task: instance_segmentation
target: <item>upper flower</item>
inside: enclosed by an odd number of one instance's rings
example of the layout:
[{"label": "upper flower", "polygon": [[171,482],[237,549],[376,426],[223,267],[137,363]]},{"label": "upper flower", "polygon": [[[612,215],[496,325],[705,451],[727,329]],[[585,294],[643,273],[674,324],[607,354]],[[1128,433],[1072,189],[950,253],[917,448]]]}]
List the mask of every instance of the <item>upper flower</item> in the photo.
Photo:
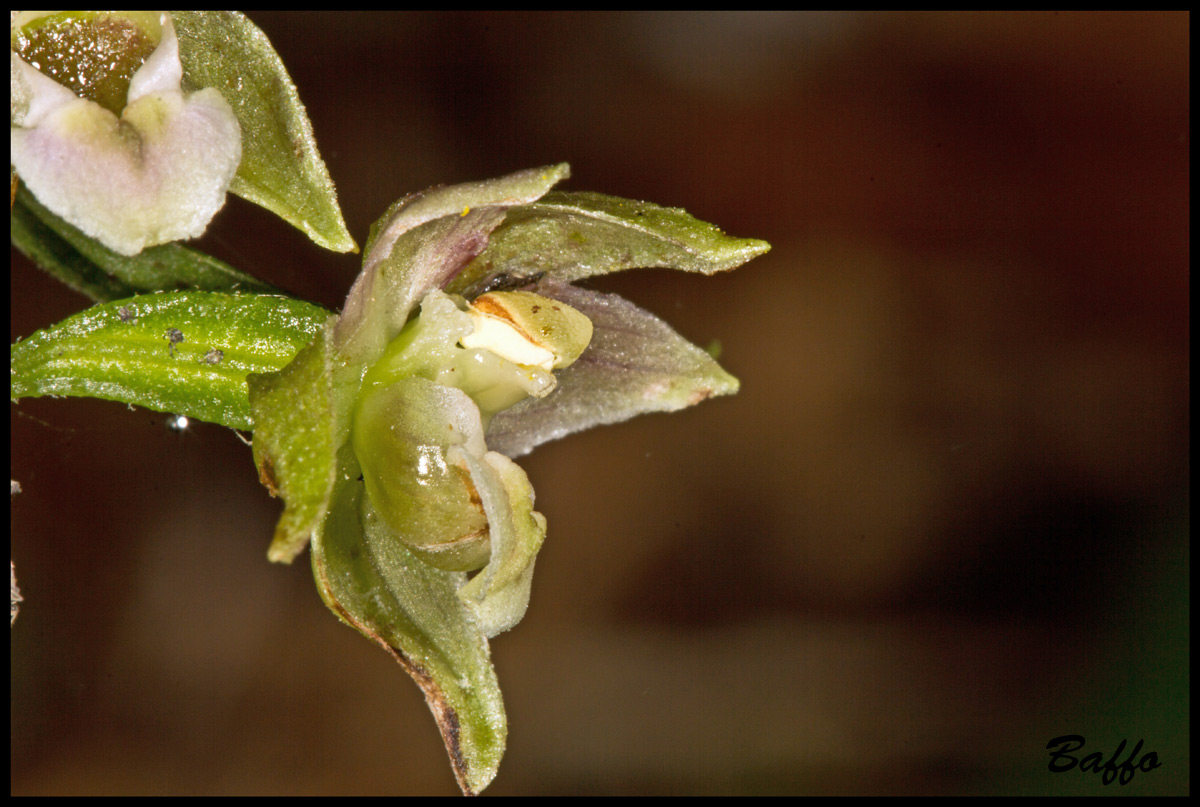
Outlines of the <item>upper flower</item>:
[{"label": "upper flower", "polygon": [[10,19],[11,164],[40,204],[113,251],[129,256],[146,247],[201,234],[230,191],[269,210],[300,229],[319,246],[339,251],[358,251],[345,226],[329,173],[319,154],[308,117],[281,59],[261,30],[238,12],[182,10],[167,14],[149,11],[13,12]]},{"label": "upper flower", "polygon": [[163,13],[158,21],[159,44],[130,78],[125,104],[117,115],[97,101],[78,95],[36,69],[10,49],[13,118],[10,130],[11,161],[20,177],[47,208],[118,253],[132,256],[146,247],[200,235],[222,204],[242,156],[240,124],[228,102],[213,87],[184,94],[178,42],[171,16]]}]

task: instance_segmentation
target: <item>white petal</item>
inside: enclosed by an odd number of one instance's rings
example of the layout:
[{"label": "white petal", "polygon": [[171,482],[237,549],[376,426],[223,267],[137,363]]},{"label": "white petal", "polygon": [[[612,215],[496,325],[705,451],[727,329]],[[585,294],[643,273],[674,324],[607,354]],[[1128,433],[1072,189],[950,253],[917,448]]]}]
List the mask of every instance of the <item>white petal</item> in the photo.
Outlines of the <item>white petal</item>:
[{"label": "white petal", "polygon": [[170,16],[164,13],[161,18],[162,27],[160,44],[132,77],[127,95],[127,104],[152,93],[179,91],[182,77],[182,69],[179,57],[178,42]]},{"label": "white petal", "polygon": [[241,157],[241,132],[232,109],[216,89],[205,89],[185,97],[179,87],[178,45],[170,19],[165,18],[161,44],[132,79],[128,105],[119,119],[96,103],[61,93],[63,88],[29,68],[38,78],[24,74],[35,95],[23,128],[10,128],[11,161],[22,179],[43,205],[118,253],[132,255],[149,246],[200,235],[222,204]]},{"label": "white petal", "polygon": [[25,108],[14,123],[27,128],[35,127],[53,111],[77,99],[71,91],[38,71],[10,50],[10,92],[13,98],[22,101]]}]

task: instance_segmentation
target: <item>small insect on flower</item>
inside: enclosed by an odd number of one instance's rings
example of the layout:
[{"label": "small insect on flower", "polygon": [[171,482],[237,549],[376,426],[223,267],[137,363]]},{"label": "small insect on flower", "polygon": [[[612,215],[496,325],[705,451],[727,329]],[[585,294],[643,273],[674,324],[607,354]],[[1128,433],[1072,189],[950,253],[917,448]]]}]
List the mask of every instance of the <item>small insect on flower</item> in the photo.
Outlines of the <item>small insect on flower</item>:
[{"label": "small insect on flower", "polygon": [[121,306],[118,311],[119,319],[123,322],[127,322],[136,321],[136,317],[133,310],[128,306]]},{"label": "small insect on flower", "polygon": [[472,300],[490,292],[511,290],[534,284],[546,274],[542,271],[531,275],[518,275],[505,272],[500,272],[485,278],[478,282],[464,293],[465,299]]},{"label": "small insect on flower", "polygon": [[222,350],[212,348],[203,357],[201,361],[206,364],[213,365],[219,364],[224,359],[224,354]]},{"label": "small insect on flower", "polygon": [[174,357],[174,347],[185,340],[184,335],[179,329],[171,328],[166,331],[164,338],[168,339],[169,345],[169,352],[172,357]]}]

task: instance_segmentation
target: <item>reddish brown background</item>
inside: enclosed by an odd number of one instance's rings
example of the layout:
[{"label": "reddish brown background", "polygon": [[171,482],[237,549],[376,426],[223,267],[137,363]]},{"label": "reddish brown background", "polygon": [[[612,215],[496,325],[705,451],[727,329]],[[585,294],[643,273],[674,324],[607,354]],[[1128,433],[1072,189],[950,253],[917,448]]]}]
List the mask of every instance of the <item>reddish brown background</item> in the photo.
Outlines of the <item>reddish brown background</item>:
[{"label": "reddish brown background", "polygon": [[[734,234],[769,239],[771,254],[717,279],[643,271],[596,284],[625,293],[701,344],[718,337],[743,393],[672,416],[653,416],[549,444],[524,461],[550,525],[525,623],[492,643],[512,726],[495,793],[1177,793],[1188,792],[1189,18],[1186,14],[308,14],[254,13],[298,83],[355,238],[397,197],[430,184],[478,179],[564,159],[574,166],[569,186],[681,206]],[[12,550],[27,600],[12,636],[12,794],[454,793],[441,742],[417,690],[386,656],[332,618],[315,593],[306,563],[274,567],[263,556],[279,506],[257,484],[248,449],[222,427],[169,432],[164,416],[105,402],[46,400],[12,406],[12,474],[25,488],[12,507]],[[200,246],[308,298],[336,308],[357,271],[357,258],[324,253],[268,214],[232,198]],[[1143,739],[1164,765],[1121,789],[1090,776],[1046,772],[1048,739],[1083,733],[1092,752]],[[11,336],[28,335],[86,303],[14,257]]]}]

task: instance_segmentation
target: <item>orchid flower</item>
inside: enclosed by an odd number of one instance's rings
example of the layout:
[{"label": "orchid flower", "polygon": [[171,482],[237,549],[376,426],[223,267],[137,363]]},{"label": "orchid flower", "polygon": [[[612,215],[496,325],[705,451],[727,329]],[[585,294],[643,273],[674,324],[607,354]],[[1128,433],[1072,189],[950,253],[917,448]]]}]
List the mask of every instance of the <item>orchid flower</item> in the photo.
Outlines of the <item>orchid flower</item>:
[{"label": "orchid flower", "polygon": [[649,412],[673,410],[737,390],[738,381],[660,320],[621,298],[573,285],[574,281],[642,265],[709,273],[732,268],[769,249],[762,241],[733,239],[677,210],[587,193],[547,193],[569,173],[566,164],[521,172],[488,182],[434,189],[399,201],[372,230],[361,272],[340,316],[331,316],[309,347],[281,372],[250,377],[250,400],[255,422],[254,452],[262,480],[287,503],[269,554],[273,560],[289,561],[311,542],[314,572],[321,595],[339,617],[390,652],[420,685],[441,727],[459,783],[466,792],[477,792],[491,780],[505,745],[506,719],[486,640],[518,623],[528,606],[534,561],[548,529],[526,474],[511,458],[571,432]]},{"label": "orchid flower", "polygon": [[357,249],[345,228],[327,170],[317,152],[310,124],[284,67],[262,31],[235,12],[180,11],[171,13],[135,12],[13,12],[10,17],[10,160],[14,172],[43,207],[117,254],[131,257],[146,248],[201,235],[231,191],[269,209],[306,232],[315,243],[341,252]]},{"label": "orchid flower", "polygon": [[10,131],[12,165],[44,206],[121,255],[134,255],[147,246],[200,236],[225,200],[226,192],[241,159],[241,132],[232,108],[216,89],[207,88],[186,95],[181,88],[182,73],[178,42],[170,15],[162,14],[159,44],[129,81],[127,102],[118,115],[93,100],[80,97],[10,52],[12,80],[28,103]]}]

